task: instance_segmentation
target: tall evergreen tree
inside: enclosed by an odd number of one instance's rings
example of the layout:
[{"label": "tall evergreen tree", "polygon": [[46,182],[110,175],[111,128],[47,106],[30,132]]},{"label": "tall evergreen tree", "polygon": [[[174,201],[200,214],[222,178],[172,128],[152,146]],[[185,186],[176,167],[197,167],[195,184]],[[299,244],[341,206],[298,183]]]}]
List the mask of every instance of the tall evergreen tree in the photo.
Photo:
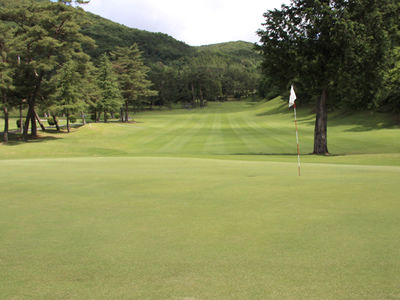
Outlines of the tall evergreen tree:
[{"label": "tall evergreen tree", "polygon": [[104,112],[104,122],[107,122],[107,112],[116,112],[123,106],[124,100],[121,94],[120,88],[118,82],[118,78],[107,54],[105,52],[100,59],[100,65],[98,70],[99,72],[97,80],[100,91],[100,99],[96,103],[96,107],[99,112]]},{"label": "tall evergreen tree", "polygon": [[82,80],[81,75],[76,71],[78,70],[76,61],[70,60],[63,67],[58,73],[57,80],[57,89],[54,97],[56,100],[56,107],[59,112],[66,115],[67,119],[67,129],[70,133],[70,115],[79,112],[84,112],[88,105],[84,101],[82,95]]},{"label": "tall evergreen tree", "polygon": [[356,0],[292,0],[290,5],[282,5],[281,10],[270,10],[264,14],[265,20],[265,30],[258,31],[262,43],[258,48],[264,57],[263,69],[268,78],[273,79],[279,86],[288,87],[293,81],[297,88],[313,95],[320,94],[317,108],[314,138],[314,153],[328,153],[327,140],[327,105],[332,104],[344,103],[358,109],[368,107],[374,100],[383,82],[383,71],[387,68],[388,54],[392,48],[393,32],[397,33],[399,5],[397,0],[362,1]]},{"label": "tall evergreen tree", "polygon": [[14,35],[21,46],[17,51],[20,58],[20,64],[16,70],[14,80],[16,87],[17,96],[21,99],[26,99],[28,106],[28,112],[23,134],[24,139],[26,140],[28,131],[29,123],[31,124],[31,136],[37,135],[35,106],[39,100],[45,98],[41,93],[42,86],[44,82],[49,80],[55,74],[55,70],[59,68],[67,58],[81,54],[81,43],[85,42],[91,43],[90,39],[83,36],[80,32],[80,28],[76,21],[77,16],[83,12],[81,9],[68,6],[60,2],[56,3],[48,2],[22,1],[14,4],[10,4],[0,11],[1,20],[13,22],[15,25],[12,29]]},{"label": "tall evergreen tree", "polygon": [[10,105],[9,100],[10,92],[14,89],[12,77],[13,77],[13,69],[10,64],[11,50],[11,37],[9,32],[9,28],[0,23],[0,100],[0,106],[3,111],[4,117],[4,123],[3,142],[8,143],[9,120],[8,113]]},{"label": "tall evergreen tree", "polygon": [[124,118],[125,122],[129,122],[129,103],[133,104],[138,101],[142,97],[149,97],[157,94],[158,92],[151,90],[152,82],[147,79],[147,74],[149,70],[149,67],[145,66],[139,49],[136,43],[129,47],[116,47],[116,50],[111,53],[113,60],[114,67],[118,75],[119,82],[121,87],[121,92],[125,102],[125,116]]}]

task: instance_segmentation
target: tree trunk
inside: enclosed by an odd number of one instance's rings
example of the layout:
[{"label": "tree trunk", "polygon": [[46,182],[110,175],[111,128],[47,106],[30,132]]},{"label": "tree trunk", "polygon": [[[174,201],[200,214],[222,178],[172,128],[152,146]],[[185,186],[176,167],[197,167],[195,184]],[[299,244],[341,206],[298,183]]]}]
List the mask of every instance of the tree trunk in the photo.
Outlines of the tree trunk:
[{"label": "tree trunk", "polygon": [[125,122],[129,122],[129,115],[128,111],[129,107],[127,99],[125,102]]},{"label": "tree trunk", "polygon": [[3,106],[4,118],[4,126],[3,141],[4,143],[8,143],[9,122],[9,118],[7,106],[7,98],[5,90],[3,88],[2,92],[3,96],[3,100],[4,108]]},{"label": "tree trunk", "polygon": [[23,120],[22,107],[22,99],[19,106],[20,122],[20,133],[23,133],[23,128],[24,128],[23,124]]},{"label": "tree trunk", "polygon": [[203,102],[204,102],[203,94],[201,86],[200,87],[200,106],[202,110],[203,106]]},{"label": "tree trunk", "polygon": [[37,134],[37,130],[35,114],[34,109],[35,111],[35,106],[36,98],[39,92],[42,82],[44,76],[44,72],[42,70],[40,74],[38,77],[38,79],[34,90],[28,102],[29,107],[25,127],[24,125],[23,137],[23,141],[27,141],[28,130],[29,126],[29,120],[31,123],[31,136],[36,138]]},{"label": "tree trunk", "polygon": [[44,131],[46,130],[45,127],[41,121],[40,118],[36,112],[35,110],[34,113],[35,117],[39,124],[42,130]]},{"label": "tree trunk", "polygon": [[84,113],[82,111],[81,113],[82,121],[83,125],[86,125],[87,124]]},{"label": "tree trunk", "polygon": [[57,131],[60,131],[60,129],[57,118],[55,114],[52,115],[53,119],[53,120],[55,124]]},{"label": "tree trunk", "polygon": [[191,87],[193,100],[191,101],[193,101],[192,104],[192,108],[196,108],[196,101],[195,94],[194,85],[195,84],[191,83]]},{"label": "tree trunk", "polygon": [[67,132],[70,133],[70,123],[69,118],[70,114],[68,112],[67,117]]},{"label": "tree trunk", "polygon": [[327,96],[327,88],[324,88],[320,99],[318,103],[316,115],[315,129],[314,134],[314,150],[313,154],[328,154],[327,141],[327,110],[326,106]]},{"label": "tree trunk", "polygon": [[107,112],[105,111],[103,112],[104,116],[104,123],[107,123]]}]

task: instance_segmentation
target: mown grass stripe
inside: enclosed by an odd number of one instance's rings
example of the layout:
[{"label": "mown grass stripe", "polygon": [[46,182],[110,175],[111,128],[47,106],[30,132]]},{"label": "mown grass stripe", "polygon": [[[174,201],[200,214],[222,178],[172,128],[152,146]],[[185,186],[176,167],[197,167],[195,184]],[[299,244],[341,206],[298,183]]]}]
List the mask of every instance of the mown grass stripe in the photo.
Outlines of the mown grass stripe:
[{"label": "mown grass stripe", "polygon": [[212,121],[211,129],[207,137],[203,147],[203,153],[224,154],[225,152],[225,148],[224,137],[222,119],[221,113],[214,113],[213,118],[213,123]]},{"label": "mown grass stripe", "polygon": [[175,137],[171,140],[167,142],[156,151],[159,153],[175,153],[181,150],[183,152],[189,152],[196,151],[200,148],[197,135],[201,136],[201,131],[203,130],[206,123],[209,117],[209,114],[193,114],[192,118],[191,123],[186,123],[186,127],[180,127],[184,130],[175,131],[174,134]]},{"label": "mown grass stripe", "polygon": [[260,153],[265,152],[265,143],[262,142],[261,135],[255,130],[249,127],[243,119],[241,114],[230,114],[228,118],[229,119],[229,123],[232,129],[240,140],[242,140],[246,147],[246,151],[250,153]]}]

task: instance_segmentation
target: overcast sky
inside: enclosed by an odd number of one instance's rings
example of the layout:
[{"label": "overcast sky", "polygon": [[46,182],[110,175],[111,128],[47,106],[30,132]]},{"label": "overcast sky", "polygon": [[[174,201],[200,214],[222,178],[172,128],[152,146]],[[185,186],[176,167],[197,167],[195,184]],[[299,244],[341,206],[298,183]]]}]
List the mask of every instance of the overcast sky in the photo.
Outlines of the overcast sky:
[{"label": "overcast sky", "polygon": [[152,32],[161,32],[169,35],[192,46],[195,46],[240,40],[258,43],[259,39],[255,32],[263,26],[260,24],[264,22],[263,13],[269,9],[280,8],[281,3],[289,3],[289,0],[198,0],[194,1],[188,0],[91,0],[89,4],[83,5],[85,10],[126,26]]}]

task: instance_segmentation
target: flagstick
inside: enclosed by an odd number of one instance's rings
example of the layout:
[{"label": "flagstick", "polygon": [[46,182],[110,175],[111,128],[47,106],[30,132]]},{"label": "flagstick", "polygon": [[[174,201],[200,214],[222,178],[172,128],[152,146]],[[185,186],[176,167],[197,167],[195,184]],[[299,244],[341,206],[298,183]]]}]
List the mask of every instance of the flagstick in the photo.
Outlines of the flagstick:
[{"label": "flagstick", "polygon": [[297,122],[296,109],[296,105],[294,101],[294,112],[295,120],[296,134],[297,146],[298,160],[298,164],[299,176],[301,176],[300,164],[300,160],[299,145],[298,131]]}]

